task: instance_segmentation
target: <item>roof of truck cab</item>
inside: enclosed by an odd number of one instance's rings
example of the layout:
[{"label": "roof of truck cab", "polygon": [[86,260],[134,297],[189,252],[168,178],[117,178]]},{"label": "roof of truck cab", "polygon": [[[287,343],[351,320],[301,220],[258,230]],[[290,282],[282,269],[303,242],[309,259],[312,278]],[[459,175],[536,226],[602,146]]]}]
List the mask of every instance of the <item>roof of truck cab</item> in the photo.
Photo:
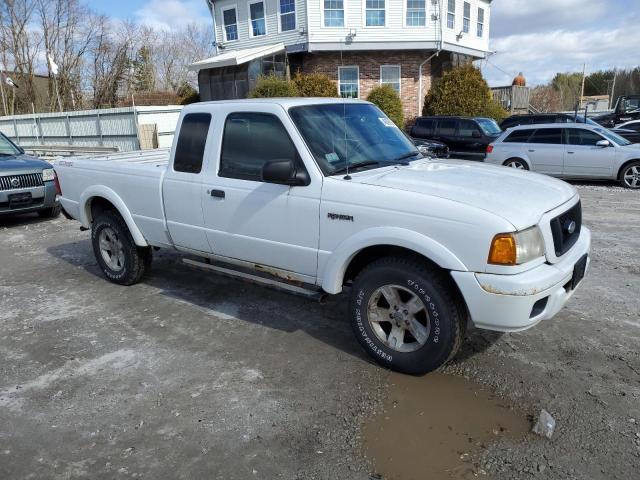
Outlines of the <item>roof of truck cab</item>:
[{"label": "roof of truck cab", "polygon": [[280,105],[285,108],[296,106],[314,105],[323,104],[341,104],[345,103],[356,104],[369,104],[371,103],[363,100],[355,99],[332,98],[326,97],[283,97],[281,98],[263,98],[247,99],[225,100],[204,102],[200,102],[188,105],[184,109],[196,109],[200,106],[207,105],[238,105],[267,104]]}]

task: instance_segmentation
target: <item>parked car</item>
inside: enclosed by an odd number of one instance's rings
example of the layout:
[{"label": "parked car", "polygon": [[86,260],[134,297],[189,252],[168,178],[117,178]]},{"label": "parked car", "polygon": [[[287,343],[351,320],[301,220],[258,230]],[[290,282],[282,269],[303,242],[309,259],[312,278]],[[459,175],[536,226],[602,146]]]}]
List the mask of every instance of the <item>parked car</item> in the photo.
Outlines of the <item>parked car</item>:
[{"label": "parked car", "polygon": [[23,149],[15,144],[0,132],[0,215],[7,215],[36,212],[42,217],[49,218],[58,216],[60,212],[60,206],[56,197],[54,170],[51,164],[45,161],[26,155]]},{"label": "parked car", "polygon": [[618,98],[613,112],[594,117],[592,119],[604,127],[613,128],[623,123],[635,120],[640,120],[640,95],[619,96]]},{"label": "parked car", "polygon": [[469,315],[476,327],[501,331],[521,331],[555,315],[571,297],[584,275],[589,262],[590,232],[581,226],[580,199],[575,187],[551,178],[484,164],[452,160],[425,159],[402,131],[375,106],[360,100],[286,98],[195,103],[182,109],[172,150],[124,153],[100,158],[75,158],[56,161],[63,208],[90,231],[96,260],[109,281],[129,285],[139,282],[151,265],[152,247],[175,249],[203,260],[184,259],[199,268],[262,283],[318,299],[350,287],[350,318],[354,333],[365,350],[380,364],[403,372],[424,373],[440,367],[455,355],[464,337]]},{"label": "parked car", "polygon": [[506,131],[492,144],[488,147],[486,162],[521,169],[528,170],[564,178],[618,180],[624,187],[636,189],[640,187],[640,145],[635,145],[606,128],[574,123],[565,125],[551,124],[515,127]]},{"label": "parked car", "polygon": [[424,155],[436,158],[449,158],[450,154],[449,151],[449,147],[443,143],[432,140],[416,139],[412,138],[411,140],[420,152]]},{"label": "parked car", "polygon": [[512,115],[501,122],[500,126],[503,131],[513,127],[523,125],[557,123],[587,123],[595,126],[600,125],[591,119],[580,115],[561,113],[548,113],[544,114],[524,114]]},{"label": "parked car", "polygon": [[475,160],[482,160],[485,155],[487,145],[493,141],[502,132],[494,119],[475,117],[477,118],[432,116],[433,117],[418,117],[410,132],[410,136],[415,139],[434,140],[448,145],[450,155],[456,158]]},{"label": "parked car", "polygon": [[640,143],[640,120],[633,120],[635,121],[625,122],[610,130],[614,132],[630,141],[632,143]]}]

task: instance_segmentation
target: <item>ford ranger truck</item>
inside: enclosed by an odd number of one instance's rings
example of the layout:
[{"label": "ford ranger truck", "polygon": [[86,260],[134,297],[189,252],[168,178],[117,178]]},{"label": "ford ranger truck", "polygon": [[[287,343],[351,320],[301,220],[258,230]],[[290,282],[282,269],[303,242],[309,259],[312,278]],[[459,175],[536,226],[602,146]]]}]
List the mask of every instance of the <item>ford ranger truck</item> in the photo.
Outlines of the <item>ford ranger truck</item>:
[{"label": "ford ranger truck", "polygon": [[316,298],[344,293],[350,297],[349,318],[358,342],[381,365],[404,373],[421,374],[440,368],[458,352],[469,321],[478,328],[507,332],[522,331],[556,315],[576,291],[589,265],[590,231],[582,225],[581,201],[574,187],[557,179],[498,166],[423,157],[410,140],[375,105],[359,100],[289,98],[198,103],[183,108],[171,149],[58,160],[55,164],[64,211],[91,231],[91,240],[97,261],[108,280],[125,286],[139,282],[150,269],[154,248],[170,249],[183,253],[187,264]]}]

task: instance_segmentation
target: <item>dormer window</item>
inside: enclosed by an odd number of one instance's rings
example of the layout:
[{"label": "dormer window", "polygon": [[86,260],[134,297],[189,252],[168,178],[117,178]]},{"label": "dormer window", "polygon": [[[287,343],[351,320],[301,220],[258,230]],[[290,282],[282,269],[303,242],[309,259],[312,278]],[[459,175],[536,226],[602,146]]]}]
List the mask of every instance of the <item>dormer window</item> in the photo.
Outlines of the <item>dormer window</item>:
[{"label": "dormer window", "polygon": [[411,27],[422,27],[426,25],[426,0],[407,0],[406,19],[406,26]]},{"label": "dormer window", "polygon": [[250,36],[254,37],[267,35],[266,28],[264,6],[264,1],[257,1],[249,4],[250,18]]},{"label": "dormer window", "polygon": [[366,27],[385,27],[385,0],[366,0],[365,23]]},{"label": "dormer window", "polygon": [[344,27],[344,0],[323,0],[324,10],[324,27]]}]

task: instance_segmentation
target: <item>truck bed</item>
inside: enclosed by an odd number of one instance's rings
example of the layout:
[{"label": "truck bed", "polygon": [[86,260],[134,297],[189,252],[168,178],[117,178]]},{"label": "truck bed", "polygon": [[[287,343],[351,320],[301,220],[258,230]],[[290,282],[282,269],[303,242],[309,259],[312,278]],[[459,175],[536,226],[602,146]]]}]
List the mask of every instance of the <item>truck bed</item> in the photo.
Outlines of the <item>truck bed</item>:
[{"label": "truck bed", "polygon": [[94,196],[101,196],[108,199],[112,197],[121,200],[147,240],[156,244],[166,244],[168,241],[164,225],[164,217],[161,187],[162,178],[169,162],[169,149],[140,151],[110,154],[61,158],[53,162],[60,184],[62,192],[61,202],[66,211],[73,217],[81,221],[86,226],[87,212],[81,212],[79,207],[85,200]]}]

